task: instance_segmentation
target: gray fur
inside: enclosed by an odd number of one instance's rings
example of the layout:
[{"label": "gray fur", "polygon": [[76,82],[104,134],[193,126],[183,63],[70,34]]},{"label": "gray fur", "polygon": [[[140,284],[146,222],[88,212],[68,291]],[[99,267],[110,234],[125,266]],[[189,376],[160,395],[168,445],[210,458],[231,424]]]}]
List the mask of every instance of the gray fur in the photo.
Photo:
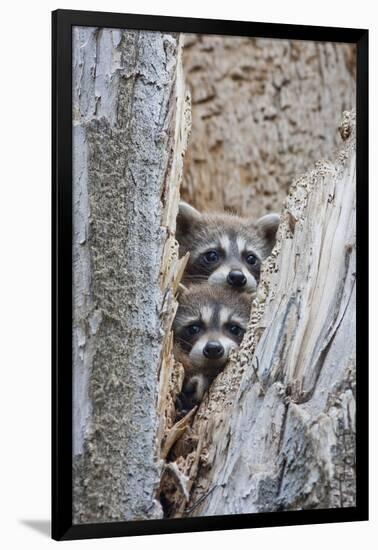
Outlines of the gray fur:
[{"label": "gray fur", "polygon": [[[190,251],[190,255],[183,281],[185,285],[202,283],[207,280],[212,285],[228,286],[227,275],[232,269],[242,272],[246,278],[246,285],[238,290],[254,292],[259,280],[261,263],[269,256],[275,243],[280,217],[276,214],[268,214],[256,221],[225,213],[208,213],[202,214],[188,204],[181,202],[177,222],[176,237],[180,245],[179,252],[181,257]],[[202,259],[207,250],[215,250],[219,252],[220,258],[216,264],[209,265]],[[246,262],[246,257],[252,253],[256,258],[256,264],[252,266]],[[229,245],[226,251],[224,244],[225,240]],[[244,243],[241,250],[240,242]]]},{"label": "gray fur", "polygon": [[[206,283],[201,285],[194,285],[182,294],[179,305],[173,325],[176,358],[185,366],[185,378],[183,388],[184,397],[190,396],[192,406],[200,402],[211,381],[219,374],[226,364],[230,350],[239,347],[249,319],[251,304],[249,299],[245,293],[236,293],[231,290],[220,287],[214,287]],[[218,358],[206,358],[203,352],[206,345],[209,341],[219,342],[224,350],[224,354]],[[194,324],[201,326],[200,332],[195,335],[190,335],[187,328]],[[230,327],[236,325],[241,329],[241,334],[237,335],[231,334]]]}]

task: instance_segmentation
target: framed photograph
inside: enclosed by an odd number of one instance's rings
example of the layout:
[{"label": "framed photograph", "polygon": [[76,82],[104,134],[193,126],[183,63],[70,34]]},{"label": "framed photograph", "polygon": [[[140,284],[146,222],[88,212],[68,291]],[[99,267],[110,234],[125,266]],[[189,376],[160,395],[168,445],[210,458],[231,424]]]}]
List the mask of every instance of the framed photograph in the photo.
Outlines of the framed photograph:
[{"label": "framed photograph", "polygon": [[52,214],[53,218],[53,402],[52,537],[57,540],[364,520],[368,519],[368,62],[368,30],[57,10],[53,14]]}]

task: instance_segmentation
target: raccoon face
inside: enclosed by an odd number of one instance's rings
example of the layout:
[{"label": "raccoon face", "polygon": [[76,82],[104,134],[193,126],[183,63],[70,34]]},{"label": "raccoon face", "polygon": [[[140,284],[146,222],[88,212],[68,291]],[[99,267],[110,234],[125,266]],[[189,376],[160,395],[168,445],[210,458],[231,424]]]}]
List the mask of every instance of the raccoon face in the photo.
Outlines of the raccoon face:
[{"label": "raccoon face", "polygon": [[182,295],[173,325],[174,339],[177,359],[181,360],[186,367],[190,369],[191,374],[200,373],[211,379],[221,371],[227,360],[231,350],[239,347],[247,327],[250,310],[250,301],[245,294],[236,295],[230,290],[205,285],[194,286]]},{"label": "raccoon face", "polygon": [[259,281],[261,264],[270,254],[275,243],[277,229],[279,224],[279,216],[275,214],[267,214],[255,222],[230,214],[202,214],[186,203],[181,201],[177,221],[176,236],[180,246],[180,257],[189,251],[190,255],[183,281],[184,285],[200,283],[206,281],[211,285],[231,288],[238,291],[251,293],[255,291]]}]

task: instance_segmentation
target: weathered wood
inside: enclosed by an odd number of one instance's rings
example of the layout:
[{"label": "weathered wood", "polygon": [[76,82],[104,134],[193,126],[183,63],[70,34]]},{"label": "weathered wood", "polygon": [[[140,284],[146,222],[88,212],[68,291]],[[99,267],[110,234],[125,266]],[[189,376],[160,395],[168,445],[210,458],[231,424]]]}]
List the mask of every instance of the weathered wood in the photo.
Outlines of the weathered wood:
[{"label": "weathered wood", "polygon": [[355,106],[355,46],[346,44],[205,35],[187,35],[184,51],[184,66],[187,82],[192,94],[193,131],[185,160],[184,181],[182,187],[182,197],[201,211],[231,209],[256,219],[268,211],[280,211],[291,182],[323,158],[329,158],[335,148],[342,144],[337,128],[342,112]]},{"label": "weathered wood", "polygon": [[[333,162],[319,162],[316,167],[294,183],[284,205],[277,243],[273,253],[266,263],[253,307],[250,323],[240,351],[216,380],[196,416],[190,434],[191,442],[198,440],[194,449],[178,461],[182,474],[188,477],[188,487],[192,486],[189,499],[176,497],[172,515],[200,516],[314,508],[354,507],[356,498],[355,475],[355,246],[356,169],[355,160],[355,120],[353,114],[345,114],[341,132],[348,141]],[[190,480],[192,464],[200,453],[199,471]]]},{"label": "weathered wood", "polygon": [[169,326],[175,310],[174,280],[180,270],[174,236],[184,149],[190,124],[188,100],[184,88],[181,63],[181,43],[177,34],[89,28],[73,28],[73,327],[73,403],[74,523],[130,520],[162,517],[162,510],[156,496],[161,466],[157,399],[167,367],[161,357],[170,353]]},{"label": "weathered wood", "polygon": [[[181,38],[172,34],[85,28],[73,30],[73,259],[74,523],[160,518],[163,514],[158,491],[164,500],[168,484],[177,495],[165,503],[165,515],[207,515],[270,510],[353,505],[355,497],[354,458],[354,327],[355,213],[354,120],[345,122],[341,131],[348,144],[335,162],[322,162],[294,184],[284,207],[277,248],[264,269],[246,338],[196,413],[175,425],[174,399],[182,384],[183,370],[173,359],[170,327],[177,307],[176,296],[186,259],[179,260],[174,235],[183,160],[190,123],[190,108],[181,65]],[[229,208],[257,216],[272,208],[279,211],[290,180],[314,160],[329,154],[336,143],[335,120],[341,109],[354,101],[352,48],[342,45],[269,42],[270,51],[258,40],[217,37],[194,38],[185,55],[194,98],[195,122],[183,195],[198,207]],[[194,85],[207,70],[214,81]],[[219,54],[225,58],[211,64],[209,55]],[[287,66],[290,81],[286,81],[280,63]],[[322,96],[316,96],[317,83],[321,82]],[[198,48],[201,62],[194,56]]]}]

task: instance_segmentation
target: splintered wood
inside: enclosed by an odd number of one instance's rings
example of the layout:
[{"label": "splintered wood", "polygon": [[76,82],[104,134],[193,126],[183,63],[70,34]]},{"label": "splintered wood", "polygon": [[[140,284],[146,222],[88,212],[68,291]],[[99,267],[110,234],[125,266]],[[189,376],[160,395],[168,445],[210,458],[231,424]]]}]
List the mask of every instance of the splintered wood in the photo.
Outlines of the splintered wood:
[{"label": "splintered wood", "polygon": [[163,346],[159,377],[159,390],[157,408],[159,423],[157,434],[157,453],[164,460],[169,451],[167,447],[174,438],[171,431],[175,418],[175,397],[180,392],[184,375],[183,367],[173,358],[173,335],[171,328],[178,304],[176,297],[182,276],[188,260],[188,255],[180,259],[178,257],[178,244],[175,238],[176,222],[180,193],[180,185],[182,180],[183,158],[187,145],[191,124],[190,96],[186,89],[181,60],[182,38],[180,38],[180,52],[176,70],[175,93],[175,102],[171,103],[175,116],[174,133],[171,146],[172,156],[162,198],[164,207],[162,216],[163,226],[166,230],[166,239],[161,266],[161,286],[164,299],[164,304],[161,312],[162,320],[162,329],[165,336]]},{"label": "splintered wood", "polygon": [[340,131],[346,143],[333,162],[318,162],[315,168],[293,183],[283,208],[276,247],[264,267],[249,326],[241,348],[215,381],[184,436],[176,442],[171,452],[186,487],[171,492],[171,500],[165,507],[171,517],[216,515],[270,511],[354,506],[356,497],[355,476],[355,252],[356,167],[355,162],[355,113],[345,113]]}]

